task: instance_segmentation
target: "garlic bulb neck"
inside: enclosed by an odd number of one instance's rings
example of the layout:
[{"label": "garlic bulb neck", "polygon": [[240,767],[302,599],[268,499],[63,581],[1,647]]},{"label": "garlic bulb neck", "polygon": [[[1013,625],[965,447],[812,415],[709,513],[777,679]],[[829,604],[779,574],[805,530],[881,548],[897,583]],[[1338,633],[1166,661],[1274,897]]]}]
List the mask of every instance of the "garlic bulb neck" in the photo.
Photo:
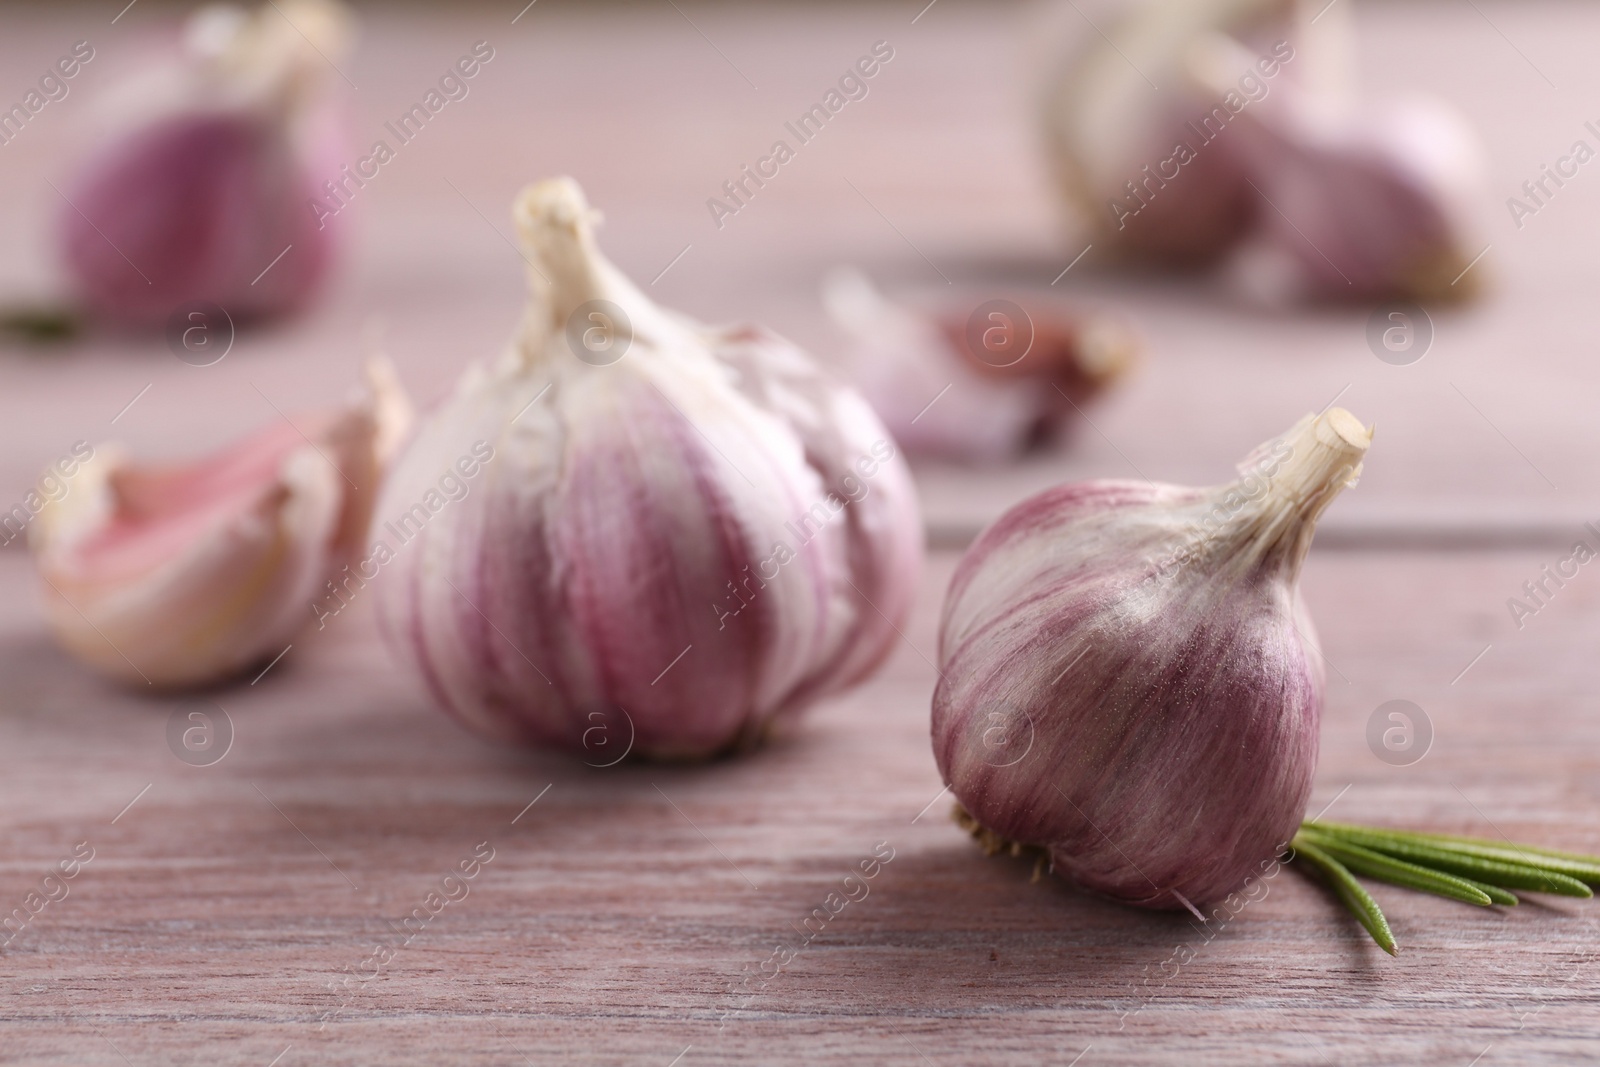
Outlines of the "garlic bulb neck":
[{"label": "garlic bulb neck", "polygon": [[650,300],[598,250],[593,227],[603,219],[600,212],[590,207],[579,185],[567,176],[525,186],[514,203],[513,214],[528,269],[530,300],[524,321],[520,349],[525,360],[536,362],[547,349],[565,350],[561,338],[573,316],[593,301],[606,301],[626,316],[626,321],[610,323],[605,327],[627,331],[630,345],[641,337],[659,345],[673,331],[670,322]]},{"label": "garlic bulb neck", "polygon": [[1244,477],[1223,489],[1224,506],[1233,494],[1248,493],[1248,483],[1259,474],[1265,477],[1266,487],[1251,507],[1240,509],[1235,544],[1244,546],[1244,558],[1253,564],[1282,569],[1290,579],[1296,576],[1309,549],[1317,520],[1336,496],[1357,481],[1374,432],[1343,408],[1332,408],[1318,416],[1306,415],[1280,439],[1243,463]]}]

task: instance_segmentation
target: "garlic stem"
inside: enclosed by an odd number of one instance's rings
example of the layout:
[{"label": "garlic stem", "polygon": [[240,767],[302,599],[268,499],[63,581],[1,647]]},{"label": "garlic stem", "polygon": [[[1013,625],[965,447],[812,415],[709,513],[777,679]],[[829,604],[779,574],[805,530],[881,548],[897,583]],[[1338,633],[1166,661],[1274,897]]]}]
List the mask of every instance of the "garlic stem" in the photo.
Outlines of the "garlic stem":
[{"label": "garlic stem", "polygon": [[600,252],[594,239],[594,225],[602,220],[601,213],[590,207],[579,185],[569,177],[560,177],[525,186],[514,203],[513,213],[523,250],[531,297],[521,337],[521,351],[528,366],[537,361],[550,347],[548,341],[568,328],[570,318],[588,303],[603,300],[612,306],[604,310],[610,320],[620,311],[626,321],[607,322],[607,328],[627,331],[630,345],[642,336],[657,345],[675,332],[667,316]]},{"label": "garlic stem", "polygon": [[1239,533],[1252,550],[1247,557],[1284,565],[1291,576],[1297,574],[1311,543],[1316,521],[1336,496],[1357,481],[1373,432],[1343,408],[1332,408],[1318,416],[1306,416],[1281,439],[1280,447],[1287,450],[1287,457],[1267,480],[1267,489],[1253,508],[1241,511]]}]

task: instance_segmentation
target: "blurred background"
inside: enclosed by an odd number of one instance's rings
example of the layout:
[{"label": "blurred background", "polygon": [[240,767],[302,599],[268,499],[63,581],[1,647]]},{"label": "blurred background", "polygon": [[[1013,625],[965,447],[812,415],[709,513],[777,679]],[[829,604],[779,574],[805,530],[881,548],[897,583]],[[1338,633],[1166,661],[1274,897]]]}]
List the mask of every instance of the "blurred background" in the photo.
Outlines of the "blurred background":
[{"label": "blurred background", "polygon": [[[762,321],[839,365],[856,357],[818,299],[821,280],[834,266],[859,266],[895,299],[922,300],[960,317],[987,298],[1031,296],[1068,311],[1115,311],[1140,333],[1144,357],[1058,448],[974,478],[947,462],[922,465],[929,524],[941,539],[958,541],[1028,491],[1072,476],[1136,476],[1198,484],[1222,480],[1243,452],[1297,414],[1338,401],[1380,430],[1363,486],[1328,517],[1329,532],[1475,524],[1539,530],[1580,519],[1599,453],[1584,442],[1590,366],[1577,316],[1594,258],[1585,239],[1599,194],[1580,171],[1538,215],[1515,220],[1505,201],[1583,136],[1592,75],[1572,25],[1587,9],[1540,5],[1441,19],[1427,3],[1337,3],[1308,33],[1351,22],[1352,68],[1365,98],[1425,92],[1457,108],[1484,143],[1489,172],[1472,207],[1484,296],[1468,306],[1426,300],[1434,334],[1427,356],[1402,367],[1375,358],[1365,334],[1380,300],[1260,307],[1214,270],[1191,276],[1112,270],[1092,252],[1061,276],[1094,236],[1054,182],[1039,100],[1064,52],[1098,39],[1090,16],[1111,28],[1115,6],[940,3],[909,15],[894,5],[582,5],[540,0],[517,19],[483,5],[362,9],[356,43],[324,90],[346,113],[350,164],[480,40],[495,50],[480,74],[329,221],[343,247],[304,313],[241,330],[226,360],[198,369],[172,358],[161,338],[88,333],[69,344],[6,348],[2,496],[18,499],[71,440],[118,437],[140,455],[196,454],[274,416],[251,381],[287,410],[325,403],[352,379],[366,330],[376,330],[421,404],[438,398],[466,362],[498,351],[519,314],[523,285],[507,212],[513,192],[536,177],[572,174],[607,217],[602,238],[611,257],[662,302],[704,319]],[[89,6],[7,8],[4,59],[17,99],[77,41],[90,41],[96,58],[3,149],[0,285],[11,304],[68,293],[55,233],[70,178],[92,144],[104,94],[175,39],[184,8],[140,0],[113,24]],[[739,212],[719,218],[706,204],[759,158],[878,40],[891,44],[895,58]],[[110,420],[148,384],[149,391],[111,427]]]}]

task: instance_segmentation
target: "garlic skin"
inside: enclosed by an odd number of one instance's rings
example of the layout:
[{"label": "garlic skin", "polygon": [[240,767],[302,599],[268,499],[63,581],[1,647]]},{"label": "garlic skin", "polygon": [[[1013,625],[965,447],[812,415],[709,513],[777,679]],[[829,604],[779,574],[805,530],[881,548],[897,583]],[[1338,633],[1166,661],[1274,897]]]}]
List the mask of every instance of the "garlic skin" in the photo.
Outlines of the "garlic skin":
[{"label": "garlic skin", "polygon": [[[882,424],[858,395],[826,378],[800,349],[757,327],[706,327],[658,308],[596,250],[591,228],[597,217],[570,178],[527,186],[514,204],[532,296],[518,334],[498,360],[472,367],[399,461],[376,512],[382,530],[413,507],[476,441],[493,450],[470,493],[439,510],[407,538],[378,591],[379,620],[397,660],[412,667],[443,709],[473,730],[500,739],[591,754],[595,728],[632,742],[632,754],[649,758],[704,758],[754,742],[774,723],[867,676],[887,654],[910,607],[921,562],[922,533],[910,475]],[[579,341],[595,329],[615,342],[603,356]]]},{"label": "garlic skin", "polygon": [[1119,320],[1101,313],[1068,317],[1058,313],[1028,312],[1033,331],[1031,348],[1013,364],[1002,367],[982,363],[968,350],[966,318],[931,316],[885,298],[862,272],[842,267],[824,278],[821,298],[832,319],[850,339],[845,355],[858,388],[910,455],[976,465],[1000,464],[1054,441],[1079,420],[1080,408],[1119,381],[1135,363],[1141,345],[1135,334]]},{"label": "garlic skin", "polygon": [[[1246,166],[1225,135],[1199,147],[1193,160],[1182,164],[1176,179],[1149,179],[1145,170],[1172,156],[1175,144],[1196,142],[1196,134],[1185,125],[1216,101],[1194,92],[1183,74],[1194,41],[1217,32],[1258,43],[1291,38],[1297,51],[1306,47],[1295,31],[1301,14],[1295,0],[1133,0],[1096,19],[1104,34],[1087,29],[1081,12],[1071,11],[1069,22],[1079,42],[1051,60],[1041,94],[1042,127],[1047,153],[1062,190],[1095,247],[1111,257],[1148,265],[1195,269],[1216,264],[1245,235],[1258,217],[1260,206],[1248,183]],[[1110,203],[1127,198],[1134,183],[1161,187],[1138,214],[1119,220]],[[1273,80],[1308,76],[1314,64],[1296,59]],[[1319,43],[1332,35],[1332,26],[1322,25]],[[1330,11],[1329,24],[1342,14]]]},{"label": "garlic skin", "polygon": [[336,235],[308,206],[323,180],[337,179],[346,138],[328,93],[332,69],[347,50],[353,22],[346,8],[330,0],[283,0],[248,13],[226,4],[202,8],[186,24],[181,57],[133,78],[106,101],[95,146],[65,181],[58,225],[60,254],[70,281],[88,312],[109,323],[144,328],[164,322],[183,302],[215,301],[236,321],[265,318],[298,309],[316,295],[333,261]]},{"label": "garlic skin", "polygon": [[1275,206],[1229,264],[1235,281],[1250,295],[1269,305],[1308,301],[1408,299],[1432,303],[1468,300],[1482,292],[1488,268],[1481,265],[1465,273],[1485,244],[1472,207],[1484,200],[1488,171],[1486,154],[1473,131],[1457,113],[1432,99],[1409,98],[1363,116],[1337,122],[1289,121],[1266,110],[1239,124],[1240,150],[1251,159],[1262,192]]},{"label": "garlic skin", "polygon": [[1228,281],[1259,302],[1465,300],[1477,294],[1484,276],[1461,277],[1483,246],[1480,219],[1487,197],[1487,153],[1463,117],[1439,102],[1422,99],[1365,102],[1356,92],[1346,5],[1305,4],[1296,0],[1135,0],[1099,35],[1061,61],[1045,95],[1044,129],[1062,188],[1088,228],[1095,248],[1115,258],[1158,268],[1223,268]]},{"label": "garlic skin", "polygon": [[385,463],[410,420],[410,408],[387,363],[373,360],[367,370],[371,396],[340,410],[277,423],[205,459],[181,464],[134,464],[117,445],[101,445],[73,477],[66,495],[46,505],[29,530],[49,625],[68,652],[101,674],[122,683],[176,689],[221,682],[278,654],[314,617],[312,607],[324,586],[358,555]]},{"label": "garlic skin", "polygon": [[1168,909],[1222,899],[1291,838],[1302,818],[1314,771],[1324,684],[1322,663],[1296,582],[1319,514],[1358,474],[1372,433],[1346,411],[1334,409],[1300,423],[1241,463],[1241,480],[1209,489],[1112,480],[1060,486],[1021,503],[990,527],[967,552],[955,573],[943,610],[931,737],[940,772],[969,816],[994,839],[1047,849],[1055,873],[1089,890],[1138,906]]}]

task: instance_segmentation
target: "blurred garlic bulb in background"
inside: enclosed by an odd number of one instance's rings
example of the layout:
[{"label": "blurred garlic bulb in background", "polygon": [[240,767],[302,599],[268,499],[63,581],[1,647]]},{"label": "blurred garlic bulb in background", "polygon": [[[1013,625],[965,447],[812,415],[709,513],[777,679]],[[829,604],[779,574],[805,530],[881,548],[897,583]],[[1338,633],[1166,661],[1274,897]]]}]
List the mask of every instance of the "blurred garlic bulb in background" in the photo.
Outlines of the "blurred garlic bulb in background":
[{"label": "blurred garlic bulb in background", "polygon": [[824,278],[822,300],[832,319],[851,339],[846,354],[852,378],[904,448],[913,455],[972,463],[992,463],[1015,458],[1037,446],[1048,444],[1082,415],[1079,406],[1095,398],[1130,370],[1140,346],[1134,333],[1118,319],[1104,314],[1067,315],[1035,308],[1032,312],[1010,301],[993,300],[959,315],[933,316],[887,300],[857,269],[839,268]]},{"label": "blurred garlic bulb in background", "polygon": [[[398,462],[376,514],[381,529],[405,541],[378,593],[380,621],[398,660],[415,668],[438,704],[466,725],[485,734],[600,756],[619,750],[650,757],[701,758],[753,742],[773,723],[865,677],[885,658],[910,607],[920,566],[923,536],[909,473],[882,424],[858,395],[823,376],[806,353],[755,326],[707,327],[658,308],[597,251],[591,230],[596,217],[571,179],[529,185],[516,199],[514,215],[529,266],[530,300],[519,333],[499,359],[471,368]],[[425,504],[447,471],[475,469],[471,488],[435,511]]]},{"label": "blurred garlic bulb in background", "polygon": [[1062,186],[1098,250],[1123,259],[1163,267],[1227,267],[1228,276],[1251,297],[1271,302],[1302,300],[1460,299],[1474,294],[1473,284],[1452,285],[1482,247],[1475,223],[1486,194],[1486,153],[1463,119],[1439,102],[1413,100],[1366,102],[1355,92],[1346,6],[1283,0],[1133,0],[1107,19],[1106,35],[1087,34],[1077,51],[1061,61],[1045,95],[1045,137]]},{"label": "blurred garlic bulb in background", "polygon": [[188,463],[135,464],[115,444],[98,447],[30,526],[30,539],[50,625],[68,652],[104,675],[124,683],[176,688],[222,681],[276,655],[311,621],[324,588],[359,556],[384,466],[411,422],[410,406],[386,362],[374,359],[366,368],[371,395],[342,409],[276,423],[213,455]]},{"label": "blurred garlic bulb in background", "polygon": [[1471,298],[1482,289],[1487,268],[1468,269],[1485,245],[1474,211],[1487,176],[1482,146],[1458,114],[1434,101],[1414,98],[1397,101],[1354,122],[1292,126],[1266,111],[1238,124],[1241,150],[1250,159],[1262,193],[1275,207],[1234,254],[1228,268],[1247,294],[1269,304],[1311,299],[1376,300],[1399,298],[1438,302]]},{"label": "blurred garlic bulb in background", "polygon": [[221,305],[236,322],[296,310],[314,295],[332,263],[335,235],[308,206],[323,181],[339,179],[345,141],[327,90],[351,37],[352,17],[336,0],[281,0],[249,13],[226,4],[202,8],[186,23],[181,56],[128,80],[108,99],[101,137],[65,183],[59,224],[60,252],[71,281],[89,314],[114,322],[143,326],[161,323],[182,303],[204,299]]}]

